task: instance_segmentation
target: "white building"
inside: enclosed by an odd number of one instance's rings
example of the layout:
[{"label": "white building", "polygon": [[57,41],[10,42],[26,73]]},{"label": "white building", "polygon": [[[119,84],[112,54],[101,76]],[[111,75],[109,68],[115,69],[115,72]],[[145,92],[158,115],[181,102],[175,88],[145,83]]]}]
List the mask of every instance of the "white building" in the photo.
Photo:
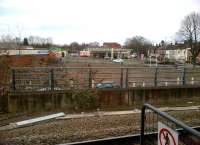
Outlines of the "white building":
[{"label": "white building", "polygon": [[4,49],[0,51],[0,55],[10,55],[8,56],[15,55],[48,55],[49,54],[49,50],[45,49]]},{"label": "white building", "polygon": [[165,58],[167,58],[171,60],[174,60],[183,62],[188,61],[191,56],[190,48],[185,48],[187,49],[177,49],[165,50]]}]

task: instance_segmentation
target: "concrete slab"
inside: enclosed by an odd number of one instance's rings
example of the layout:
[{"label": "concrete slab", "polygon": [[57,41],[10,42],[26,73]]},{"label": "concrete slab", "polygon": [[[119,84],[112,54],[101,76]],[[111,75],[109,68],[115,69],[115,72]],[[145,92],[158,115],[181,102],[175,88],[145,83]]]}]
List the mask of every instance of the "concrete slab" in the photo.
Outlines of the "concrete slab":
[{"label": "concrete slab", "polygon": [[[137,114],[139,114],[141,111],[138,109],[133,109],[135,110],[119,111],[110,111],[106,112],[102,111],[98,111],[93,113],[89,113],[73,114],[69,114],[65,116],[56,118],[57,119],[72,119],[81,118],[88,117],[103,116],[119,115]],[[200,106],[191,106],[189,107],[163,107],[159,108],[159,110],[164,111],[178,111],[193,110],[200,110]]]},{"label": "concrete slab", "polygon": [[17,127],[18,126],[23,126],[36,123],[48,120],[63,116],[66,114],[62,112],[60,113],[58,113],[45,116],[35,118],[31,119],[18,122],[15,123]]},{"label": "concrete slab", "polygon": [[29,126],[40,123],[41,122],[47,121],[53,119],[57,118],[58,117],[65,116],[65,113],[61,112],[62,113],[58,113],[45,116],[35,118],[22,121],[11,123],[8,125],[0,127],[0,131],[7,130],[9,130],[22,127]]}]

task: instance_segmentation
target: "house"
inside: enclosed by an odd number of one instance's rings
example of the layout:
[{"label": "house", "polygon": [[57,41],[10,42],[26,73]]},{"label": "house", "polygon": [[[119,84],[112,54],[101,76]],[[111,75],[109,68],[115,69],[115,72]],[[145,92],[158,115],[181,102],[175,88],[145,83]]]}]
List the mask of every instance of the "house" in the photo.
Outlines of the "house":
[{"label": "house", "polygon": [[191,53],[190,48],[178,48],[171,46],[164,46],[160,47],[151,49],[148,51],[148,55],[149,57],[152,56],[157,56],[160,61],[164,61],[166,59],[174,61],[178,61],[183,62],[190,61],[191,57]]},{"label": "house", "polygon": [[171,49],[171,50],[169,49],[165,51],[165,58],[169,58],[167,59],[183,62],[190,61],[191,55],[191,53],[190,48],[186,48],[184,49]]},{"label": "house", "polygon": [[154,48],[150,48],[148,51],[148,54],[146,54],[150,57],[151,56],[156,56],[160,58],[164,58],[165,54],[165,52],[166,48],[164,47],[158,47]]}]

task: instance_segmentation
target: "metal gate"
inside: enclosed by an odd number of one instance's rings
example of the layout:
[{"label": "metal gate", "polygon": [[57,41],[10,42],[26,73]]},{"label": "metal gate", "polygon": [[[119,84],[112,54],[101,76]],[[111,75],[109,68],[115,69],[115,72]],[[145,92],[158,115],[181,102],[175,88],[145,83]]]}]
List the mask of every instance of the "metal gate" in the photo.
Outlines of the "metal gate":
[{"label": "metal gate", "polygon": [[[200,126],[196,126],[200,124],[200,116],[197,116],[196,124],[195,122],[191,123],[190,126],[187,125],[181,121],[180,121],[168,114],[159,110],[155,107],[149,104],[144,104],[142,109],[141,116],[141,130],[140,145],[156,145],[154,144],[163,145],[200,145],[200,133],[198,130]],[[195,118],[195,113],[194,111],[190,112],[194,117],[191,118]],[[194,115],[191,113],[193,112],[194,112]]]}]

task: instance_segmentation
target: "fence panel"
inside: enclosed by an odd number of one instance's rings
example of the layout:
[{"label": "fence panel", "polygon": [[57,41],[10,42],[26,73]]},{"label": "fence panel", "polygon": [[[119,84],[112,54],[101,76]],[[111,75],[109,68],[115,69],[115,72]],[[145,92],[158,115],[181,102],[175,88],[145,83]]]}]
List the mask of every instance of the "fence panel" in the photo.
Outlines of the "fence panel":
[{"label": "fence panel", "polygon": [[187,68],[165,67],[51,67],[35,67],[33,68],[13,68],[10,75],[11,80],[9,84],[14,91],[45,91],[75,89],[85,89],[116,88],[123,88],[146,87],[156,87],[190,85],[200,85],[200,68]]}]

